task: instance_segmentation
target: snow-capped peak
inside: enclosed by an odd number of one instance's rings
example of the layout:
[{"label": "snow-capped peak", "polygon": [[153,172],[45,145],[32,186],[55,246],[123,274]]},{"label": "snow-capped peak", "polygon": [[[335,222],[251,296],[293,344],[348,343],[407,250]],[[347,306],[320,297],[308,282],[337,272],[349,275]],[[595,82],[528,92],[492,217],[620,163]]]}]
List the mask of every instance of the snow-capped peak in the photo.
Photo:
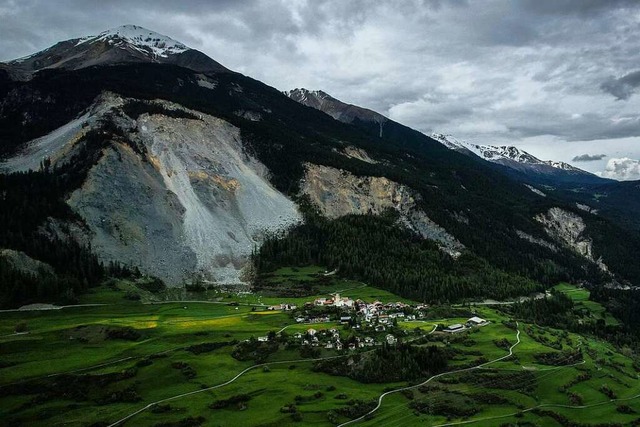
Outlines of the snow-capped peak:
[{"label": "snow-capped peak", "polygon": [[321,100],[331,98],[328,94],[320,90],[310,90],[303,88],[298,88],[282,92],[287,96],[294,99],[303,104],[310,99],[316,99]]},{"label": "snow-capped peak", "polygon": [[446,147],[453,150],[470,152],[485,160],[500,163],[507,161],[511,161],[523,164],[538,165],[544,165],[567,171],[584,172],[580,169],[574,167],[564,162],[558,161],[543,161],[525,151],[513,146],[503,146],[481,145],[471,143],[459,140],[450,135],[435,133],[430,136],[441,143]]},{"label": "snow-capped peak", "polygon": [[559,161],[547,160],[549,161],[542,161],[545,163],[555,168],[565,170],[574,171],[581,170],[567,163]]},{"label": "snow-capped peak", "polygon": [[189,47],[169,37],[136,25],[124,25],[119,27],[105,31],[95,36],[89,36],[79,39],[76,46],[86,43],[94,43],[100,41],[105,41],[110,44],[116,46],[120,46],[124,43],[144,53],[150,53],[157,57],[161,57],[165,58],[169,55],[181,53],[190,49]]}]

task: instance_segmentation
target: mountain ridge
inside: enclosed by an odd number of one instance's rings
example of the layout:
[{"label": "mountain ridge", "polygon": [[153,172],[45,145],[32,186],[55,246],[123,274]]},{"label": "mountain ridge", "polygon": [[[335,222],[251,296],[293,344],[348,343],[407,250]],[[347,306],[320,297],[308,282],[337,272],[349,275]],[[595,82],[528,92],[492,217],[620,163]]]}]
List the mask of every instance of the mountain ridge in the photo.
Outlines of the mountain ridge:
[{"label": "mountain ridge", "polygon": [[[502,146],[480,145],[460,141],[452,136],[438,133],[426,135],[437,141],[447,148],[466,154],[473,154],[484,160],[497,163],[524,172],[533,172],[541,174],[558,174],[555,170],[564,171],[569,179],[601,183],[611,182],[610,180],[604,179],[564,162],[550,160],[544,161],[514,146]],[[282,92],[287,96],[304,105],[315,108],[328,114],[335,119],[347,123],[353,123],[354,121],[373,122],[380,125],[380,136],[383,131],[383,125],[393,121],[381,114],[369,109],[342,102],[322,90],[309,90],[302,87]]]},{"label": "mountain ridge", "polygon": [[27,56],[9,61],[0,64],[14,80],[30,80],[35,73],[47,69],[62,69],[75,70],[93,66],[100,66],[138,62],[149,62],[179,65],[199,72],[231,72],[227,68],[202,53],[183,44],[169,37],[136,25],[125,25],[104,31],[96,35],[80,37],[59,42],[50,47]]},{"label": "mountain ridge", "polygon": [[476,144],[458,140],[454,136],[437,133],[432,133],[431,137],[442,143],[447,148],[467,154],[471,154],[487,161],[503,165],[525,173],[551,176],[552,178],[583,183],[605,183],[613,181],[601,177],[573,166],[565,162],[553,160],[542,160],[531,154],[517,147],[508,145],[500,146]]}]

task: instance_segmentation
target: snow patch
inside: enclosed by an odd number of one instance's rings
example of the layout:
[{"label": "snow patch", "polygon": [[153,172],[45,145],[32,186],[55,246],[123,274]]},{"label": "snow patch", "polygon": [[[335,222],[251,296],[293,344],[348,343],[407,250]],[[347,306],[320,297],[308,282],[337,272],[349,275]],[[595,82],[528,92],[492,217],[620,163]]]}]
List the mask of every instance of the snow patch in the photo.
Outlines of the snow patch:
[{"label": "snow patch", "polygon": [[119,46],[125,43],[138,50],[144,53],[151,53],[155,56],[165,58],[172,54],[178,54],[191,49],[187,46],[171,38],[139,26],[133,25],[126,25],[105,31],[95,36],[89,36],[79,39],[76,46],[85,43],[94,43],[100,41],[105,41],[112,45]]}]

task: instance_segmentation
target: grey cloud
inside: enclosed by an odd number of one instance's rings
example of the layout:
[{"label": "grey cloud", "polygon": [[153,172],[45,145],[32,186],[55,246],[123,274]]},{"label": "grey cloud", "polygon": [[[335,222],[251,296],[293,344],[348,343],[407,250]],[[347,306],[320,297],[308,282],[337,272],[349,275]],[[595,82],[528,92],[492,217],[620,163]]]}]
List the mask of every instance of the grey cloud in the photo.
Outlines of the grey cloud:
[{"label": "grey cloud", "polygon": [[[640,71],[634,72],[640,59],[636,46],[640,31],[635,18],[640,12],[638,1],[606,0],[486,0],[479,2],[441,0],[317,0],[301,2],[286,0],[193,0],[182,2],[170,0],[110,0],[0,0],[0,39],[0,60],[8,60],[35,52],[62,40],[95,33],[124,24],[137,24],[170,36],[202,51],[228,67],[281,89],[304,87],[323,90],[344,101],[371,108],[417,129],[442,131],[479,142],[507,141],[516,145],[523,140],[548,136],[559,144],[563,142],[640,136],[640,97],[631,96],[640,84]],[[612,155],[603,146],[602,153]]]},{"label": "grey cloud", "polygon": [[569,141],[588,141],[602,139],[613,139],[640,136],[640,116],[631,116],[615,121],[604,115],[597,113],[588,113],[575,118],[565,115],[554,109],[541,110],[533,109],[527,109],[529,119],[523,120],[523,114],[516,112],[512,114],[505,114],[504,119],[511,132],[522,137],[532,137],[544,135],[553,135]]},{"label": "grey cloud", "polygon": [[615,9],[635,4],[635,0],[554,0],[550,1],[532,0],[520,0],[515,2],[526,10],[536,13],[546,15],[559,15],[576,14],[585,15],[602,12],[611,9]]},{"label": "grey cloud", "polygon": [[572,161],[577,162],[588,162],[601,160],[608,156],[605,154],[594,154],[596,155],[582,154],[584,155],[580,155],[573,157]]},{"label": "grey cloud", "polygon": [[607,92],[614,96],[619,100],[627,100],[632,96],[638,86],[640,86],[640,71],[635,71],[618,78],[610,78],[601,85],[602,90]]}]

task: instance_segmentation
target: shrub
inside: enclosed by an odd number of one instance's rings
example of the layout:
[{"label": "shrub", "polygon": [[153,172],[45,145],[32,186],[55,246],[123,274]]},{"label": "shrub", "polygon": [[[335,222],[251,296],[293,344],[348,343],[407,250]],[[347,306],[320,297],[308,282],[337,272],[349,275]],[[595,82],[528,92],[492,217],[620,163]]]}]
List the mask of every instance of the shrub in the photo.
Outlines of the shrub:
[{"label": "shrub", "polygon": [[627,405],[620,405],[616,407],[617,412],[625,414],[633,414],[637,412],[634,409]]},{"label": "shrub", "polygon": [[222,399],[215,401],[209,405],[209,409],[224,409],[234,405],[241,410],[246,408],[246,403],[251,400],[251,396],[244,394],[240,394],[231,397],[227,399]]}]

